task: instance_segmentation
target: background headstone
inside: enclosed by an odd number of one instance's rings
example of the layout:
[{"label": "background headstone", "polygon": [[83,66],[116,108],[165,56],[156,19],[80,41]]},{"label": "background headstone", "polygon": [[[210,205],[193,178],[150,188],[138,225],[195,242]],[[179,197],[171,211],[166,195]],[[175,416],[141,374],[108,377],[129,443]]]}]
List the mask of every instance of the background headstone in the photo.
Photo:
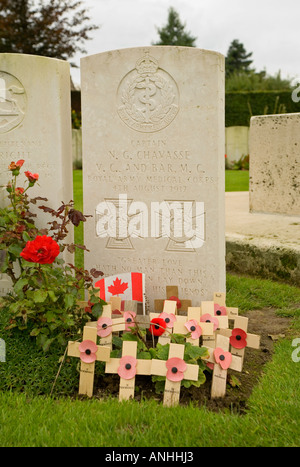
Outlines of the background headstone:
[{"label": "background headstone", "polygon": [[[0,54],[0,185],[6,184],[10,175],[8,165],[21,159],[25,160],[21,173],[27,170],[39,174],[39,180],[29,192],[29,197],[40,196],[47,197],[49,201],[47,205],[55,209],[59,207],[62,201],[68,203],[73,197],[72,166],[71,106],[70,101],[70,64],[61,60],[31,55],[13,54]],[[5,295],[9,283],[3,276],[0,280],[0,295]],[[44,220],[49,220],[42,211],[33,208],[32,211],[38,213],[41,225],[45,226]],[[0,197],[1,206],[4,201],[5,190],[2,187]],[[18,179],[23,182],[25,178],[22,174]],[[74,238],[71,231],[69,239]]]},{"label": "background headstone", "polygon": [[[85,258],[85,268],[97,267],[107,276],[127,271],[138,271],[146,273],[146,294],[148,305],[153,311],[153,300],[165,296],[166,285],[179,285],[179,296],[191,299],[193,306],[200,305],[201,300],[212,299],[215,290],[225,291],[224,173],[224,57],[219,53],[192,48],[178,47],[145,47],[111,51],[83,58],[81,62],[84,212],[94,216],[85,223],[85,243],[91,251]],[[159,223],[167,219],[170,215],[170,232]]]},{"label": "background headstone", "polygon": [[250,212],[279,213],[294,216],[300,216],[300,113],[282,114],[252,117],[250,124],[249,147],[250,151],[250,169],[249,188]]}]

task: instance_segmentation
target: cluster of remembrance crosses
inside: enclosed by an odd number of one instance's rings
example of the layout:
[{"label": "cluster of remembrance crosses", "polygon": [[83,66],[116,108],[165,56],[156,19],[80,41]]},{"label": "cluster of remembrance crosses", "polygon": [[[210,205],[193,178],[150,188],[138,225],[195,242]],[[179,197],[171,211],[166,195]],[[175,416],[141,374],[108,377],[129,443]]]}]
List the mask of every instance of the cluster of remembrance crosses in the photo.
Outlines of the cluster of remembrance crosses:
[{"label": "cluster of remembrance crosses", "polygon": [[[106,362],[105,373],[120,375],[119,392],[119,400],[126,400],[135,397],[135,375],[156,375],[165,377],[165,382],[163,403],[168,406],[175,405],[179,403],[181,382],[183,379],[197,381],[199,369],[198,364],[187,364],[184,360],[185,345],[172,343],[172,333],[179,334],[185,337],[186,341],[195,346],[205,347],[208,351],[203,358],[212,372],[211,398],[225,397],[226,390],[227,370],[242,371],[245,351],[247,347],[259,349],[260,339],[258,335],[248,333],[248,318],[238,315],[238,308],[227,307],[225,293],[214,293],[213,301],[203,301],[199,307],[191,307],[188,300],[179,301],[178,296],[178,290],[176,286],[167,286],[167,300],[155,300],[155,311],[147,315],[140,315],[133,311],[134,303],[125,301],[125,309],[121,311],[121,298],[115,297],[111,302],[104,305],[101,317],[96,321],[89,322],[84,328],[82,342],[70,341],[68,345],[68,356],[80,358],[81,362],[79,388],[79,393],[92,397],[93,393],[95,365],[96,361]],[[165,331],[157,338],[157,343],[170,346],[167,360],[137,358],[137,341],[123,341],[121,358],[110,358],[113,347],[113,335],[117,335],[134,330],[136,326],[149,327],[154,318],[162,318],[165,323]],[[130,309],[126,309],[129,304]]]}]

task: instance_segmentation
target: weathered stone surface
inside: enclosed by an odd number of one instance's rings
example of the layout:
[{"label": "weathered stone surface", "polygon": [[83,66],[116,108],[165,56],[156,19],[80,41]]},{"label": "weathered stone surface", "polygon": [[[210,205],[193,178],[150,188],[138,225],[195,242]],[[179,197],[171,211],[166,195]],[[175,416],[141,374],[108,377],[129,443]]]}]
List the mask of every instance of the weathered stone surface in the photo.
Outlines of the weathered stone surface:
[{"label": "weathered stone surface", "polygon": [[250,212],[256,212],[277,213],[300,216],[300,113],[284,114],[251,117],[249,144],[250,160]]},{"label": "weathered stone surface", "polygon": [[82,88],[83,174],[84,212],[95,216],[85,223],[85,243],[91,251],[85,258],[85,267],[102,269],[106,276],[127,271],[138,271],[146,273],[146,295],[148,299],[148,309],[152,310],[154,298],[165,298],[165,285],[178,285],[180,298],[190,298],[195,306],[213,297],[213,291],[225,291],[224,171],[224,57],[217,53],[193,48],[175,47],[145,47],[119,50],[86,57],[81,60]]},{"label": "weathered stone surface", "polygon": [[[0,185],[6,185],[9,175],[8,166],[12,161],[16,162],[21,159],[26,160],[20,172],[28,171],[39,174],[39,180],[28,193],[30,197],[41,196],[48,198],[48,206],[57,209],[63,201],[67,203],[73,198],[72,165],[71,113],[70,94],[70,67],[67,62],[50,58],[30,55],[16,54],[0,54]],[[40,226],[46,227],[45,222],[49,221],[49,217],[33,206],[32,211],[39,214],[37,222]],[[2,277],[0,281],[0,295],[7,293],[9,282]],[[5,189],[0,193],[0,205],[4,203]],[[25,177],[21,174],[18,180],[21,187],[25,182]],[[73,232],[68,239],[73,239]]]}]

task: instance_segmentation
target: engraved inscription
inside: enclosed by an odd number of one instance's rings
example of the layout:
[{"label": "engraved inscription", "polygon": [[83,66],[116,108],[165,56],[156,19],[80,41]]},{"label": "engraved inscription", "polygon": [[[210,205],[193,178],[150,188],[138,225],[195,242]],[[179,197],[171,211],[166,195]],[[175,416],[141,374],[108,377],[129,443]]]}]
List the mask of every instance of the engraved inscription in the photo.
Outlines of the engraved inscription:
[{"label": "engraved inscription", "polygon": [[19,80],[14,76],[6,72],[0,71],[0,133],[5,133],[16,128],[20,125],[24,118],[27,104],[27,99],[25,89]]},{"label": "engraved inscription", "polygon": [[121,119],[132,129],[142,132],[156,132],[166,127],[173,121],[179,110],[179,94],[177,86],[173,78],[164,70],[160,68],[156,59],[150,56],[148,52],[137,61],[135,69],[129,72],[122,80],[119,86],[117,94],[118,106],[118,113]]}]

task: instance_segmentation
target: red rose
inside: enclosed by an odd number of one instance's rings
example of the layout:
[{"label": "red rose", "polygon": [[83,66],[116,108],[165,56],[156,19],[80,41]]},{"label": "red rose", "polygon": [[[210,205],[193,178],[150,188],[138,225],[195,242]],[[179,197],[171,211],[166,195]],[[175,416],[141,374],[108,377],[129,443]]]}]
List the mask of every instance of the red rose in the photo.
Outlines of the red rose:
[{"label": "red rose", "polygon": [[24,173],[27,178],[28,178],[29,182],[33,183],[37,181],[39,177],[39,174],[36,173],[34,174],[28,171],[24,172]]},{"label": "red rose", "polygon": [[50,264],[54,262],[55,258],[59,255],[60,251],[59,245],[50,237],[45,235],[41,236],[37,236],[34,241],[28,241],[25,247],[21,253],[21,257],[27,261],[42,264]]},{"label": "red rose", "polygon": [[165,331],[166,327],[166,323],[164,319],[160,318],[153,318],[150,323],[150,327],[149,329],[152,335],[153,334],[155,336],[161,336]]},{"label": "red rose", "polygon": [[15,189],[15,193],[16,195],[20,195],[24,193],[24,188],[20,187],[18,187]]}]

